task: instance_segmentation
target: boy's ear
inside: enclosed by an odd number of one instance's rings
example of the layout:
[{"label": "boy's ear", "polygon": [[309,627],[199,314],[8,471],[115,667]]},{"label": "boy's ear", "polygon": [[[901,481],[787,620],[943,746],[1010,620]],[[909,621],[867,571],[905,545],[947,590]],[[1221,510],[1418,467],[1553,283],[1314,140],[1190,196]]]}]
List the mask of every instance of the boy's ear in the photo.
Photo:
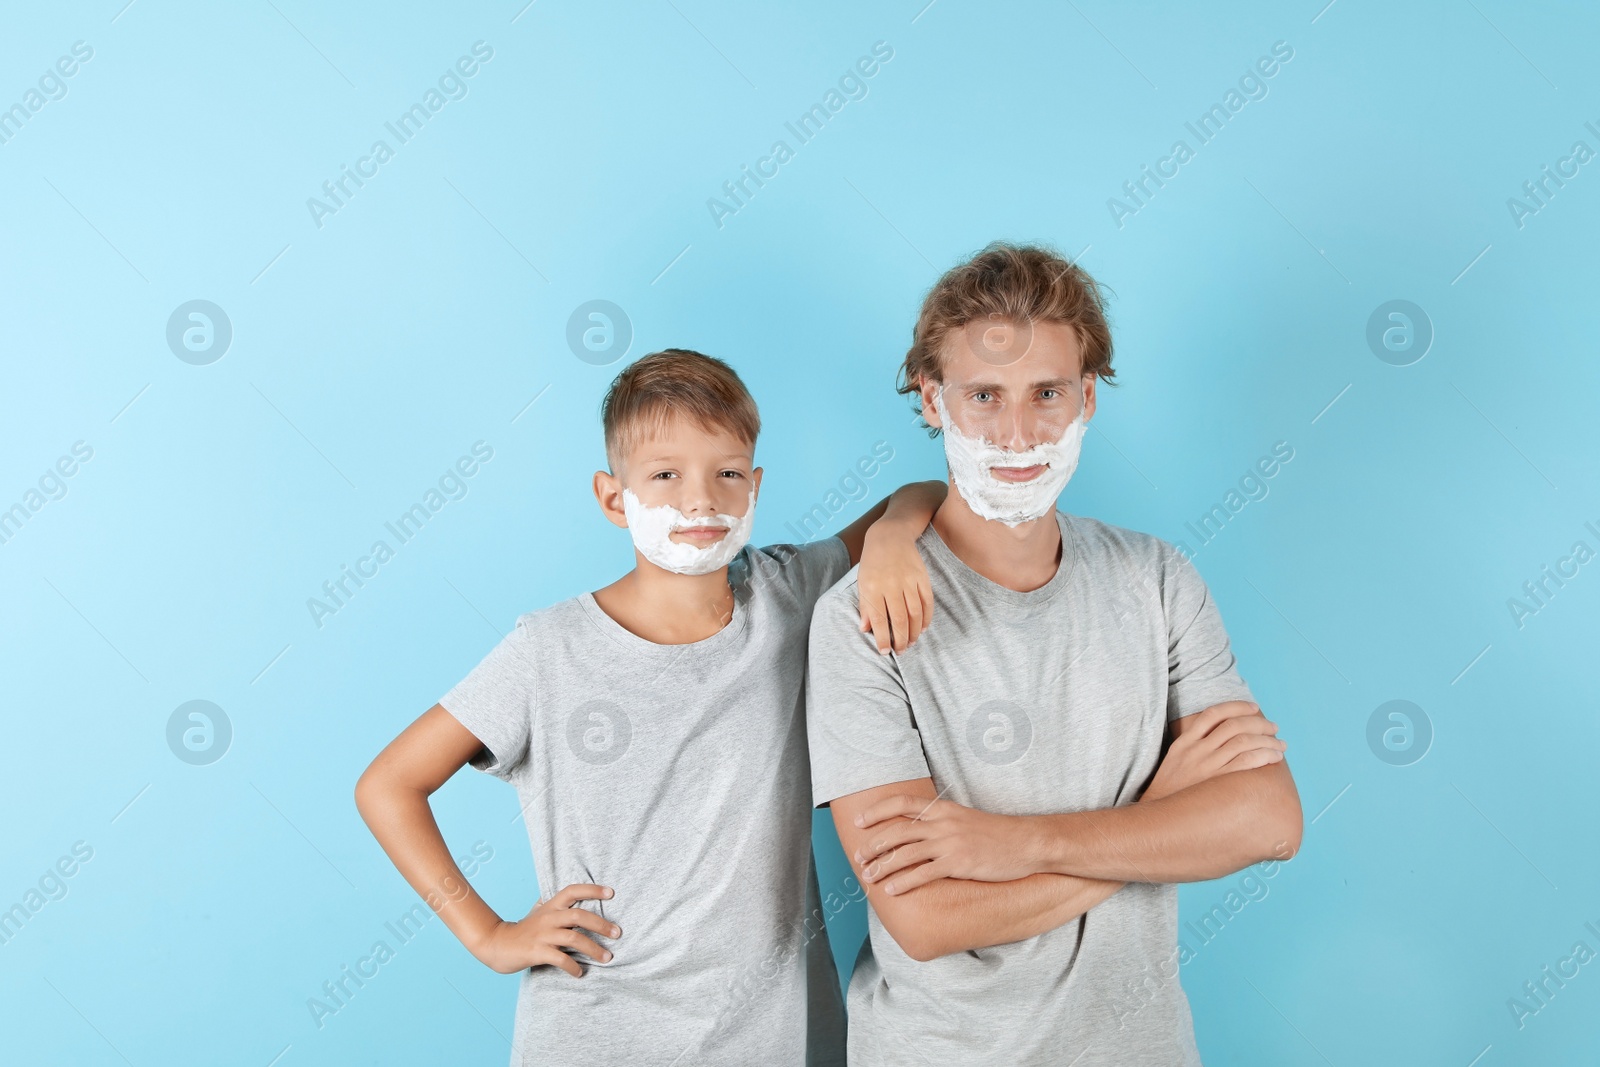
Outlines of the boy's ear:
[{"label": "boy's ear", "polygon": [[627,528],[626,514],[622,497],[622,484],[616,476],[604,471],[596,471],[593,480],[593,492],[605,517],[615,525],[621,528]]}]

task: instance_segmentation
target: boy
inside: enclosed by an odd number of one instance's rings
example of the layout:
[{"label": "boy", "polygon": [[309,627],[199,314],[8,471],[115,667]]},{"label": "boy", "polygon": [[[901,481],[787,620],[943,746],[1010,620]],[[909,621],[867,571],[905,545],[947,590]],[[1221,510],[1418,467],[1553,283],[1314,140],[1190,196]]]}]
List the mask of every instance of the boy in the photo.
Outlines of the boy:
[{"label": "boy", "polygon": [[[907,485],[832,538],[800,546],[747,546],[762,472],[752,464],[760,416],[734,370],[700,353],[671,349],[642,358],[619,374],[603,404],[609,472],[595,472],[592,488],[605,516],[633,536],[637,567],[613,584],[526,615],[472,672],[377,756],[356,787],[359,811],[399,870],[477,958],[500,973],[521,972],[512,1064],[843,1064],[843,1009],[820,910],[812,851],[803,685],[810,614],[818,597],[864,556],[863,631],[871,627],[881,650],[906,648],[932,614],[916,540],[945,494],[941,482]],[[502,921],[460,876],[434,821],[426,797],[468,762],[518,787],[540,885],[560,889],[518,922]]]}]

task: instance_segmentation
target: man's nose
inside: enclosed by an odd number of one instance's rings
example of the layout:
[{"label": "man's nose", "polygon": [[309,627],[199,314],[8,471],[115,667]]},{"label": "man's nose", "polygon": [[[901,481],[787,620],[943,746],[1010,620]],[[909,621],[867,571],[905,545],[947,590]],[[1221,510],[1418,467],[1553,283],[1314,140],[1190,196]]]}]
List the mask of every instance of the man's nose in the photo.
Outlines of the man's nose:
[{"label": "man's nose", "polygon": [[997,430],[997,444],[1013,452],[1023,452],[1033,447],[1036,442],[1034,436],[1037,430],[1036,419],[1023,407],[1013,407],[1002,412]]}]

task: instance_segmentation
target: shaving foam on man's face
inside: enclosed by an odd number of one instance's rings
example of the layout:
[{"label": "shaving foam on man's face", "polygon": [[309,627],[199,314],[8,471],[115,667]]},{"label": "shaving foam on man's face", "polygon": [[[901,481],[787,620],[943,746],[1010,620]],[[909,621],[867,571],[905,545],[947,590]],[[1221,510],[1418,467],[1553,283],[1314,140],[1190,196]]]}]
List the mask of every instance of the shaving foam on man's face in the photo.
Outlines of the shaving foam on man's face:
[{"label": "shaving foam on man's face", "polygon": [[[1053,438],[1019,452],[995,444],[988,435],[997,433],[999,422],[979,413],[970,420],[984,427],[970,436],[958,427],[945,400],[945,385],[941,383],[935,395],[935,408],[940,418],[946,456],[956,488],[975,515],[1013,527],[1041,518],[1054,509],[1057,498],[1076,469],[1085,430],[1085,405],[1079,400],[1076,417],[1063,426],[1047,415],[1037,421],[1037,428]],[[995,474],[996,468],[1007,469],[1008,477]],[[1041,469],[1029,476],[1027,470],[1036,467]]]}]

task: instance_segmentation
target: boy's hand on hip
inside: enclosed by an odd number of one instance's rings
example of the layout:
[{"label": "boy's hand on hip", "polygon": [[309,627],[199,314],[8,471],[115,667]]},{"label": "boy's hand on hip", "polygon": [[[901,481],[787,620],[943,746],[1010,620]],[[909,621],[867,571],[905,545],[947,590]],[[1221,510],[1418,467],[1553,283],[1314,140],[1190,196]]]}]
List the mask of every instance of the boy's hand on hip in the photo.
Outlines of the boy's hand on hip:
[{"label": "boy's hand on hip", "polygon": [[896,895],[943,877],[998,882],[1024,878],[1036,872],[1031,860],[1033,845],[1026,818],[993,814],[947,800],[897,794],[878,802],[858,816],[856,824],[872,831],[866,845],[855,854],[865,881],[882,885],[887,894]]},{"label": "boy's hand on hip", "polygon": [[564,888],[536,907],[520,922],[500,921],[473,953],[479,960],[498,973],[509,974],[534,966],[547,965],[558,967],[575,977],[583,977],[584,970],[566,949],[605,963],[612,958],[612,953],[581,932],[585,930],[613,939],[621,935],[620,928],[600,915],[576,906],[580,900],[611,899],[614,890],[594,884],[573,884]]}]

